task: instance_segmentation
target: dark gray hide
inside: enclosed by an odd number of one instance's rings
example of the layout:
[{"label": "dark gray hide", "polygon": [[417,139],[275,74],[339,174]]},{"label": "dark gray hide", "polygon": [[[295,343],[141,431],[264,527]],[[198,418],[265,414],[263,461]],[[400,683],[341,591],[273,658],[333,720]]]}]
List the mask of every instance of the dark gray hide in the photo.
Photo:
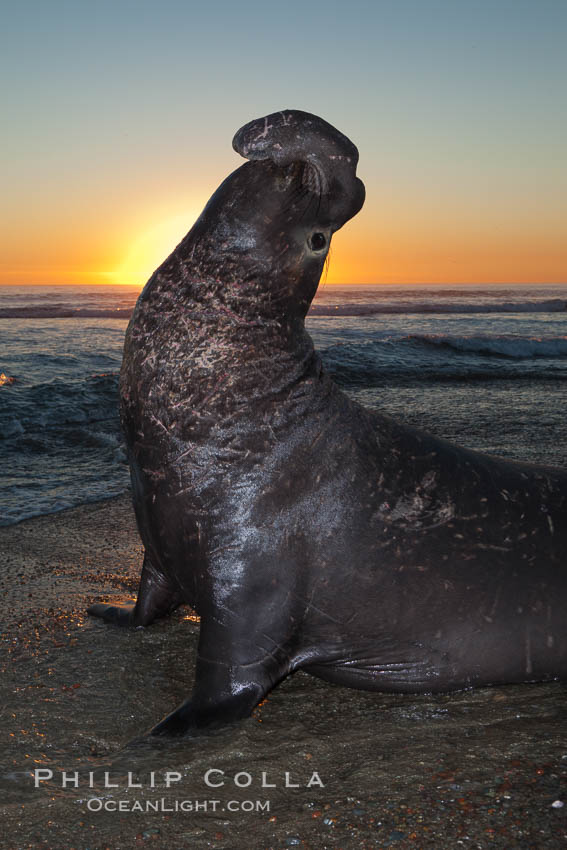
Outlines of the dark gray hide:
[{"label": "dark gray hide", "polygon": [[286,110],[249,123],[236,134],[233,147],[250,160],[225,179],[188,235],[151,278],[139,298],[126,337],[120,383],[123,425],[128,446],[136,514],[145,554],[137,603],[130,606],[92,605],[89,612],[117,625],[146,625],[186,602],[202,617],[193,696],[153,729],[154,734],[182,734],[245,717],[275,684],[298,667],[338,683],[366,689],[411,692],[445,691],[479,685],[552,679],[567,675],[567,473],[507,462],[458,448],[351,402],[324,373],[303,321],[317,287],[333,233],[361,209],[365,188],[355,175],[358,153],[353,144],[329,124],[308,113]]}]

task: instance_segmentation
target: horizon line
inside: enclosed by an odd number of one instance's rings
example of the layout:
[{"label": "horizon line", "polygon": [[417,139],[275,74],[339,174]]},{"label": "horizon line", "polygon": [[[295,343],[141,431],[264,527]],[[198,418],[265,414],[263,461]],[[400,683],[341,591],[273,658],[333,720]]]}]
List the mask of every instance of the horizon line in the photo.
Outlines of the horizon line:
[{"label": "horizon line", "polygon": [[[359,282],[354,283],[338,282],[320,282],[318,288],[327,287],[347,287],[382,286],[386,287],[413,286],[567,286],[567,279],[560,281],[547,281],[543,280],[531,281],[480,281],[476,280],[462,281],[439,281]],[[147,281],[143,283],[100,283],[86,282],[82,283],[38,282],[0,282],[0,287],[17,287],[21,288],[32,287],[86,287],[91,288],[108,287],[133,289],[137,288],[141,289],[146,285]]]}]

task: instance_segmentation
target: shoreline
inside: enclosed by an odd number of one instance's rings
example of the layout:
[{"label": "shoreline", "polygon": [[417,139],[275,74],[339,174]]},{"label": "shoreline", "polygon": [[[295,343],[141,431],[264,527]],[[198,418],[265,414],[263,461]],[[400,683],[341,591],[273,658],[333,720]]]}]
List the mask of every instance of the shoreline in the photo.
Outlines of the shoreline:
[{"label": "shoreline", "polygon": [[64,507],[45,513],[40,513],[30,516],[22,517],[24,518],[0,526],[0,537],[5,530],[20,526],[24,523],[42,520],[55,517],[66,513],[83,509],[115,501],[126,500],[131,500],[130,486],[128,489],[121,493],[100,497],[78,504]]},{"label": "shoreline", "polygon": [[[0,550],[4,553],[0,560],[0,584],[6,603],[3,634],[4,639],[13,632],[13,623],[33,610],[42,620],[46,612],[59,607],[75,619],[86,618],[86,610],[81,610],[82,600],[88,600],[89,590],[111,594],[119,586],[123,591],[131,586],[137,565],[141,565],[142,546],[136,529],[130,494],[128,493],[50,513],[24,519],[17,523],[0,528]],[[113,571],[105,574],[104,557],[110,550],[116,560]],[[136,550],[136,558],[132,559],[132,547]],[[100,569],[93,570],[93,563],[99,564]],[[88,555],[89,551],[93,553],[95,561]]]}]

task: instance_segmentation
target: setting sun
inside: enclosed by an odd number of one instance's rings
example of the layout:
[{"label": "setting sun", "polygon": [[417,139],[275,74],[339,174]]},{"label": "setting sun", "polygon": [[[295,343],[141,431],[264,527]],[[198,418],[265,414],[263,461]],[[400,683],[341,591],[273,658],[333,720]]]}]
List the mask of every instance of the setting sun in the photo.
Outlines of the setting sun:
[{"label": "setting sun", "polygon": [[130,244],[124,258],[116,268],[106,274],[111,283],[143,286],[153,272],[169,255],[190,229],[200,213],[196,206],[186,212],[162,219],[136,236]]}]

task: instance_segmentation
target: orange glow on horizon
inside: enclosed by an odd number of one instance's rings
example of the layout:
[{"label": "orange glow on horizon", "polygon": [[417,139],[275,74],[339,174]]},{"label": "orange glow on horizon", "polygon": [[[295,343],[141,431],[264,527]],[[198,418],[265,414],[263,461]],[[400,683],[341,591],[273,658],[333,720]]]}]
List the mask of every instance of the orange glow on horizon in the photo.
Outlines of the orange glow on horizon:
[{"label": "orange glow on horizon", "polygon": [[[360,219],[349,223],[333,237],[328,267],[321,280],[328,284],[386,284],[399,285],[467,283],[491,284],[567,283],[567,251],[557,233],[531,230],[492,233],[488,228],[461,233],[454,222],[430,221],[429,226],[376,220],[370,208]],[[202,203],[189,204],[180,212],[165,208],[161,215],[138,212],[138,221],[130,224],[129,230],[114,220],[98,231],[49,230],[48,225],[32,246],[6,241],[8,262],[0,271],[0,284],[20,286],[38,284],[83,285],[123,284],[142,288],[155,269],[162,263],[191,228],[201,211]]]},{"label": "orange glow on horizon", "polygon": [[108,283],[135,285],[142,287],[159,265],[168,257],[190,229],[201,211],[196,209],[169,217],[159,221],[145,230],[133,239],[122,261],[111,271],[105,274]]}]

